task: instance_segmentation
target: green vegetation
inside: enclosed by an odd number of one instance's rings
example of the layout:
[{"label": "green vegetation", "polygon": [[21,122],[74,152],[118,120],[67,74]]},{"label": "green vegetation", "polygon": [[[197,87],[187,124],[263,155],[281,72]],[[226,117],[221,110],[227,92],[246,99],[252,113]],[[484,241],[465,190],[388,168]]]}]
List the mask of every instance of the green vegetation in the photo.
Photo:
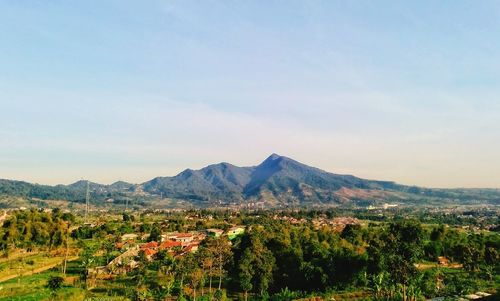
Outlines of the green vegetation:
[{"label": "green vegetation", "polygon": [[59,288],[55,292],[50,288],[47,285],[51,279],[57,278],[59,273],[52,271],[41,273],[28,276],[24,276],[19,279],[13,279],[0,284],[1,289],[0,292],[0,301],[14,301],[21,300],[25,301],[48,300],[68,300],[77,301],[84,299],[84,295],[82,290],[74,286],[63,283],[61,283]]},{"label": "green vegetation", "polygon": [[[165,300],[172,298],[183,300],[289,300],[316,297],[339,300],[419,300],[439,296],[460,296],[482,290],[491,293],[497,293],[500,267],[499,262],[500,237],[496,232],[467,230],[460,227],[423,223],[415,219],[400,219],[396,216],[385,221],[358,220],[344,217],[333,223],[338,213],[313,211],[275,212],[189,211],[125,213],[90,217],[93,223],[84,225],[73,215],[56,210],[49,212],[35,210],[11,211],[0,230],[6,256],[0,260],[0,273],[13,270],[15,278],[0,283],[0,300],[76,300],[108,298],[104,300]],[[160,248],[160,243],[167,233],[184,233],[184,238],[202,234],[209,228],[223,229],[226,233],[218,238],[207,236],[192,250],[189,243]],[[228,236],[233,225],[242,225],[246,230],[230,241]],[[64,263],[66,259],[77,259],[65,253],[73,250],[79,259]],[[127,233],[131,238],[121,239]]]},{"label": "green vegetation", "polygon": [[0,242],[0,247],[7,256],[10,249],[22,248],[30,252],[38,248],[46,248],[50,249],[61,246],[66,243],[69,226],[74,219],[73,215],[67,213],[63,213],[56,209],[49,213],[33,209],[31,210],[18,211],[8,219],[3,222],[2,229],[2,234]]}]

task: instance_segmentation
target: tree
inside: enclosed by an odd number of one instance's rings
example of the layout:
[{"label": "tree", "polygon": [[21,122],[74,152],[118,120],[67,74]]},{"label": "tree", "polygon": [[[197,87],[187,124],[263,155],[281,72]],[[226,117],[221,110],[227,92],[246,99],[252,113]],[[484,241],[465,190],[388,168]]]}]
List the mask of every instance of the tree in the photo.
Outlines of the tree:
[{"label": "tree", "polygon": [[148,242],[155,241],[161,241],[161,231],[159,226],[157,223],[153,224],[153,225],[151,229],[150,235],[148,238]]},{"label": "tree", "polygon": [[193,267],[193,269],[191,272],[189,276],[190,283],[193,290],[193,301],[197,301],[196,300],[197,294],[196,296],[197,289],[203,282],[203,274],[202,270],[198,267]]},{"label": "tree", "polygon": [[462,248],[462,256],[461,260],[463,264],[464,269],[469,272],[473,272],[478,270],[481,260],[481,253],[476,246],[470,244],[468,245],[463,245]]},{"label": "tree", "polygon": [[361,240],[361,225],[355,224],[347,224],[341,233],[341,237],[345,239],[352,244],[358,244]]},{"label": "tree", "polygon": [[211,241],[207,246],[210,250],[213,255],[214,259],[214,264],[216,268],[219,278],[218,289],[221,290],[222,280],[223,276],[225,272],[224,267],[227,262],[231,256],[231,247],[228,240],[226,236],[222,236],[218,238]]},{"label": "tree", "polygon": [[162,269],[158,272],[157,277],[157,282],[158,284],[164,292],[166,296],[170,296],[172,287],[173,287],[175,281],[175,277],[173,273],[170,271],[166,271]]},{"label": "tree", "polygon": [[122,215],[122,219],[125,223],[126,222],[132,221],[131,215],[128,215],[130,214],[124,212]]},{"label": "tree", "polygon": [[[214,249],[210,248],[205,245],[200,248],[196,254],[196,256],[200,266],[202,267],[204,274],[204,278],[208,278],[209,284],[209,288],[210,300],[212,297],[212,279],[214,275],[214,268],[215,258]],[[211,241],[212,240],[209,240],[209,245]]]},{"label": "tree", "polygon": [[184,287],[184,280],[191,275],[191,274],[197,267],[197,263],[195,258],[193,254],[192,253],[188,253],[181,257],[180,257],[176,266],[176,272],[177,276],[180,281],[180,285],[181,297],[182,295],[182,291]]},{"label": "tree", "polygon": [[98,247],[92,244],[88,244],[84,243],[83,246],[83,251],[82,251],[80,256],[82,260],[83,272],[82,277],[85,282],[85,288],[87,289],[89,286],[89,280],[92,275],[91,273],[91,269],[97,265],[96,259],[94,255],[96,251],[97,248]]},{"label": "tree", "polygon": [[421,245],[423,238],[423,231],[420,223],[413,221],[401,221],[390,224],[386,232],[384,239],[385,244],[382,251],[384,264],[386,271],[390,274],[394,285],[401,285],[403,300],[406,301],[408,296],[407,289],[411,279],[419,273],[415,265],[416,262],[422,254]]},{"label": "tree", "polygon": [[248,289],[248,283],[251,283],[252,287],[251,289],[255,289],[262,296],[267,290],[273,278],[273,270],[275,262],[275,259],[272,253],[264,244],[261,240],[259,233],[255,232],[248,235],[247,238],[249,240],[240,259],[243,264],[238,266],[238,277],[244,277],[239,279],[240,286],[244,289]]},{"label": "tree", "polygon": [[252,266],[253,257],[249,250],[247,249],[244,253],[240,261],[239,268],[239,275],[238,273],[240,287],[244,291],[245,297],[245,301],[247,301],[248,297],[248,291],[251,291],[253,287],[252,282],[252,280],[254,273]]},{"label": "tree", "polygon": [[69,252],[69,235],[70,223],[71,223],[68,219],[67,224],[66,230],[65,247],[65,253],[63,269],[63,274],[66,275],[67,264]]},{"label": "tree", "polygon": [[57,293],[57,292],[62,286],[64,280],[62,277],[58,276],[50,276],[47,282],[46,287],[50,289],[51,290],[51,294],[54,298]]}]

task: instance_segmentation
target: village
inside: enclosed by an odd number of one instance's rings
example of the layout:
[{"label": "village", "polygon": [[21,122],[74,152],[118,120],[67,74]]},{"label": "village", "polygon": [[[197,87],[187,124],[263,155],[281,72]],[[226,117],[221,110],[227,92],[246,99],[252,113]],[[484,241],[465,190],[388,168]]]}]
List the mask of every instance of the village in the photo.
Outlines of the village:
[{"label": "village", "polygon": [[161,251],[165,251],[172,257],[177,258],[189,253],[193,253],[197,251],[200,245],[207,237],[218,238],[222,236],[226,236],[230,242],[245,232],[245,226],[233,226],[226,230],[212,228],[204,230],[187,232],[182,233],[178,232],[170,232],[160,235],[160,240],[150,240],[150,234],[139,235],[134,233],[124,234],[120,237],[120,241],[116,242],[114,246],[121,254],[112,260],[105,266],[97,267],[90,272],[96,276],[103,275],[113,275],[127,273],[135,269],[139,264],[139,258],[143,257],[148,261],[152,261],[157,253]]}]

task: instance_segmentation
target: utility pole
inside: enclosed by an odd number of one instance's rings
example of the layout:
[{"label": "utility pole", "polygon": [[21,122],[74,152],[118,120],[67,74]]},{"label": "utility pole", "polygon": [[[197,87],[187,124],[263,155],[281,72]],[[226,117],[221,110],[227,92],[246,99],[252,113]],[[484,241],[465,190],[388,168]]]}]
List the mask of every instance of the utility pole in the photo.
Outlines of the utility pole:
[{"label": "utility pole", "polygon": [[68,259],[69,247],[69,237],[70,225],[70,221],[67,222],[66,240],[66,247],[64,263],[63,270],[63,275],[66,276],[67,263]]}]

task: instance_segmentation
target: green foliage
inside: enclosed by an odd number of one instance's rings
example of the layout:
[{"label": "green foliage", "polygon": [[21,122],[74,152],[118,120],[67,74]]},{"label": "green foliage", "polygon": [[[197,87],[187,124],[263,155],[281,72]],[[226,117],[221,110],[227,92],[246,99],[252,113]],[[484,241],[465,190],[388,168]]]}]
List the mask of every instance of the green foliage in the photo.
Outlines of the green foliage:
[{"label": "green foliage", "polygon": [[284,288],[279,292],[271,296],[270,300],[273,301],[289,301],[298,299],[304,296],[299,292],[290,291],[288,288]]},{"label": "green foliage", "polygon": [[[217,212],[192,210],[187,212],[158,215],[153,218],[147,214],[141,215],[140,220],[150,226],[142,227],[139,222],[122,221],[120,212],[115,221],[109,221],[94,227],[82,226],[73,232],[73,237],[78,240],[80,249],[79,269],[71,271],[82,275],[81,289],[88,283],[88,295],[100,293],[127,295],[130,300],[163,300],[168,297],[202,300],[226,300],[225,291],[231,298],[238,297],[253,300],[290,300],[321,295],[326,298],[333,296],[337,299],[348,300],[373,297],[379,300],[417,300],[439,296],[458,295],[492,286],[498,279],[498,259],[499,239],[498,234],[489,232],[476,233],[458,228],[426,225],[411,219],[400,218],[390,222],[374,222],[369,225],[347,225],[341,233],[329,226],[315,227],[310,219],[332,217],[339,213],[332,211],[328,213],[316,210],[292,212],[294,218],[304,218],[304,224],[294,224],[279,219],[279,213],[257,212]],[[133,269],[116,276],[115,280],[96,280],[96,266],[102,266],[120,254],[115,247],[115,241],[126,231],[138,232],[147,229],[154,237],[178,227],[184,231],[191,231],[199,226],[202,218],[204,227],[226,228],[234,224],[246,225],[247,232],[230,243],[226,236],[208,238],[201,243],[197,252],[179,254],[160,251],[148,259],[142,251],[132,258],[139,265]],[[437,266],[436,256],[446,256],[451,262],[463,264],[465,269]],[[56,220],[65,221],[61,212],[54,212],[43,217],[51,224]],[[5,227],[11,227],[14,223],[14,214]],[[427,266],[419,270],[415,265],[423,263]],[[109,289],[102,288],[103,283],[110,285]],[[16,226],[12,232],[24,230]],[[123,268],[129,260],[117,268]]]},{"label": "green foliage", "polygon": [[50,290],[55,291],[59,290],[61,288],[64,281],[64,280],[62,277],[58,276],[52,276],[48,279],[46,287],[50,289]]},{"label": "green foliage", "polygon": [[68,222],[72,220],[74,216],[67,214],[61,214],[60,210],[55,210],[51,213],[33,209],[31,210],[14,211],[3,224],[0,230],[0,246],[5,250],[13,248],[25,248],[29,250],[38,247],[57,247],[65,244],[67,235],[68,226]]},{"label": "green foliage", "polygon": [[222,290],[219,289],[215,291],[214,296],[214,300],[219,301],[224,301],[228,300],[226,294],[227,293],[223,290]]},{"label": "green foliage", "polygon": [[161,230],[158,224],[154,223],[151,229],[150,235],[148,238],[148,240],[149,242],[154,241],[161,241]]}]

